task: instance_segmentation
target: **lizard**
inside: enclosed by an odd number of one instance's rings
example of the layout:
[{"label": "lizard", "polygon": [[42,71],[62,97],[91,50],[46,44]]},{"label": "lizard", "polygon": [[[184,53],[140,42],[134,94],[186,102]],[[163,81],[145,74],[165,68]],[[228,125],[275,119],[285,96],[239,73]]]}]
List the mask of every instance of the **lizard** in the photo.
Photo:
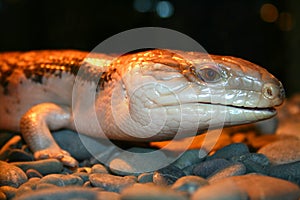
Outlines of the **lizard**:
[{"label": "lizard", "polygon": [[188,52],[176,50],[160,49],[152,49],[139,52],[125,54],[117,57],[111,55],[73,50],[40,50],[25,52],[9,52],[0,54],[0,129],[20,132],[34,154],[35,159],[55,158],[68,166],[77,166],[78,162],[66,151],[60,148],[51,135],[51,131],[62,129],[69,129],[91,137],[112,139],[126,141],[154,141],[171,140],[177,133],[182,137],[187,137],[202,133],[210,127],[217,128],[223,126],[231,126],[254,122],[270,118],[276,115],[276,107],[283,103],[285,94],[282,83],[265,69],[255,64],[240,58],[206,54],[199,52]]}]

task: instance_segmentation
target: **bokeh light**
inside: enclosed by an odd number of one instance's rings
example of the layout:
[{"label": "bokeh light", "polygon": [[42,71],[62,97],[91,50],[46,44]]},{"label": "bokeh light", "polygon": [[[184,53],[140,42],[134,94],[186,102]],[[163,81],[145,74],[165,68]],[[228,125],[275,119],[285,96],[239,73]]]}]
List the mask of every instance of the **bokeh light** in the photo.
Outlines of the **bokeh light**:
[{"label": "bokeh light", "polygon": [[262,5],[260,11],[260,15],[263,21],[271,23],[276,21],[278,18],[278,11],[277,7],[272,4],[268,3]]},{"label": "bokeh light", "polygon": [[162,18],[168,18],[172,16],[174,12],[174,8],[172,4],[168,1],[161,1],[157,3],[156,7],[156,11],[158,15]]}]

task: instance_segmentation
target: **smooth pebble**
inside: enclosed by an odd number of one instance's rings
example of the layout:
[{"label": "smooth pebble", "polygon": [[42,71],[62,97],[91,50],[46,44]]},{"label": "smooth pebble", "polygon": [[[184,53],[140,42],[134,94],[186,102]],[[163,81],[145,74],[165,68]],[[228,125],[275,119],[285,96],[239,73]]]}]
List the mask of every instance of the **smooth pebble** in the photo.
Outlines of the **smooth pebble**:
[{"label": "smooth pebble", "polygon": [[99,192],[95,191],[92,189],[88,188],[84,188],[76,186],[70,186],[68,187],[59,187],[47,188],[39,190],[36,190],[30,191],[21,195],[16,199],[21,200],[38,200],[43,199],[47,200],[54,199],[71,199],[92,200],[99,200],[98,196]]},{"label": "smooth pebble", "polygon": [[52,184],[58,186],[79,185],[77,186],[83,185],[83,180],[79,177],[75,175],[69,174],[71,175],[57,174],[51,174],[46,176],[45,176],[40,180],[40,184],[43,183],[47,183]]},{"label": "smooth pebble", "polygon": [[164,186],[173,184],[176,180],[186,175],[182,170],[177,167],[173,165],[168,165],[170,166],[165,167],[154,172],[153,177],[153,182],[158,185],[164,185]]},{"label": "smooth pebble", "polygon": [[92,185],[96,187],[100,187],[106,190],[107,191],[115,192],[119,192],[125,188],[134,184],[135,182],[136,184],[136,179],[130,176],[121,177],[108,174],[91,174],[89,177],[89,179]]},{"label": "smooth pebble", "polygon": [[19,167],[24,171],[26,171],[29,169],[34,169],[41,173],[43,175],[58,173],[62,172],[63,168],[63,166],[61,162],[56,159],[45,159],[43,160],[34,161],[20,162],[14,162],[10,163],[12,164]]},{"label": "smooth pebble", "polygon": [[194,200],[223,200],[227,199],[234,200],[261,199],[268,200],[297,200],[300,196],[300,190],[297,185],[287,181],[280,179],[262,175],[254,174],[246,174],[248,175],[230,177],[217,181],[212,184],[199,189],[194,193],[191,199]]},{"label": "smooth pebble", "polygon": [[188,198],[182,194],[171,189],[167,187],[163,187],[155,185],[150,183],[146,184],[142,184],[138,183],[132,186],[127,188],[122,191],[121,196],[121,200],[187,200]]},{"label": "smooth pebble", "polygon": [[195,192],[199,188],[209,184],[209,182],[205,179],[198,176],[185,176],[180,178],[171,186],[171,190],[172,189],[179,191],[186,192],[189,194],[191,194]]},{"label": "smooth pebble", "polygon": [[232,164],[218,171],[217,171],[206,179],[212,184],[214,182],[224,178],[233,176],[244,175],[246,172],[246,168],[244,164],[240,163],[232,163]]},{"label": "smooth pebble", "polygon": [[184,168],[200,162],[203,161],[208,153],[203,149],[195,149],[191,150],[188,150],[183,153],[172,165],[174,165],[180,169],[184,169]]},{"label": "smooth pebble", "polygon": [[283,139],[269,144],[259,149],[258,153],[262,153],[263,154],[267,157],[269,158],[271,164],[274,165],[290,163],[298,161],[300,161],[300,153],[299,149],[300,145],[300,140],[294,139]]},{"label": "smooth pebble", "polygon": [[219,159],[215,159],[202,162],[194,167],[193,170],[193,174],[199,176],[206,178],[215,172],[226,167],[230,165],[230,163],[229,161],[224,159],[218,158]]},{"label": "smooth pebble", "polygon": [[271,167],[268,175],[275,177],[284,179],[295,183],[299,185],[300,187],[300,161],[292,163],[278,165]]},{"label": "smooth pebble", "polygon": [[244,154],[249,153],[249,150],[246,144],[242,143],[235,143],[228,145],[218,150],[212,155],[206,158],[208,159],[205,160],[210,160],[218,158],[227,159],[229,159],[235,156],[243,155]]},{"label": "smooth pebble", "polygon": [[24,171],[18,167],[13,165],[6,162],[0,161],[0,186],[6,186],[4,185],[11,186],[17,188],[28,180],[28,179]]},{"label": "smooth pebble", "polygon": [[239,162],[243,163],[246,167],[247,171],[247,173],[252,173],[252,172],[264,174],[267,174],[268,169],[270,165],[269,159],[264,155],[263,154],[253,153],[249,153],[239,156],[232,157],[231,160],[234,162]]},{"label": "smooth pebble", "polygon": [[128,175],[133,175],[137,176],[141,174],[141,173],[154,171],[162,167],[166,161],[168,164],[168,159],[166,155],[161,151],[155,151],[155,149],[151,149],[135,147],[123,152],[116,156],[112,159],[111,160],[109,164],[109,169],[115,174],[123,176]]}]

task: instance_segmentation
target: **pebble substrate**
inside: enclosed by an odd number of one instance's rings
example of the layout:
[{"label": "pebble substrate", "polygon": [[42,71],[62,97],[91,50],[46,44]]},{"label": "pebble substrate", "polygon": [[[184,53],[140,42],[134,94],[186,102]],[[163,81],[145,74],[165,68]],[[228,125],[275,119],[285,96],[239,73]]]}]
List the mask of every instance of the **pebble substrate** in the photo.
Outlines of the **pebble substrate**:
[{"label": "pebble substrate", "polygon": [[[55,159],[49,159],[34,161],[32,153],[19,135],[5,132],[0,133],[0,171],[0,200],[5,199],[31,200],[40,199],[75,199],[102,200],[106,199],[139,200],[151,199],[164,200],[173,199],[177,200],[226,199],[272,199],[300,200],[300,135],[299,130],[283,130],[283,126],[286,127],[288,111],[282,111],[278,119],[284,124],[279,126],[275,134],[262,134],[251,126],[236,128],[225,129],[212,152],[207,152],[203,149],[193,146],[182,155],[178,160],[163,168],[150,172],[140,173],[130,172],[130,167],[134,168],[135,163],[127,160],[126,156],[118,155],[106,167],[95,159],[83,160],[78,168],[74,169],[67,168]],[[137,153],[151,151],[151,147],[135,147],[130,149]],[[293,112],[293,121],[289,120],[291,128],[300,123],[295,117],[300,114]],[[155,162],[155,158],[143,164],[150,165]],[[120,170],[123,166],[127,169],[125,173]],[[284,105],[286,110],[291,105]]]}]

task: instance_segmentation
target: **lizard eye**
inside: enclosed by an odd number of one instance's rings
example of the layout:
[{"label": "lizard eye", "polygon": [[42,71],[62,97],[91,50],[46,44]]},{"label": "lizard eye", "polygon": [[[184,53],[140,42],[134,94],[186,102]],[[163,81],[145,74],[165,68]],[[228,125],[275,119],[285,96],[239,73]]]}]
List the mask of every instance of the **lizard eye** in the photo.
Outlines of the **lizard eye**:
[{"label": "lizard eye", "polygon": [[205,66],[198,69],[192,66],[192,70],[197,77],[198,78],[203,81],[209,83],[213,83],[218,82],[221,78],[222,77],[221,74],[218,69],[217,70],[215,66]]}]

